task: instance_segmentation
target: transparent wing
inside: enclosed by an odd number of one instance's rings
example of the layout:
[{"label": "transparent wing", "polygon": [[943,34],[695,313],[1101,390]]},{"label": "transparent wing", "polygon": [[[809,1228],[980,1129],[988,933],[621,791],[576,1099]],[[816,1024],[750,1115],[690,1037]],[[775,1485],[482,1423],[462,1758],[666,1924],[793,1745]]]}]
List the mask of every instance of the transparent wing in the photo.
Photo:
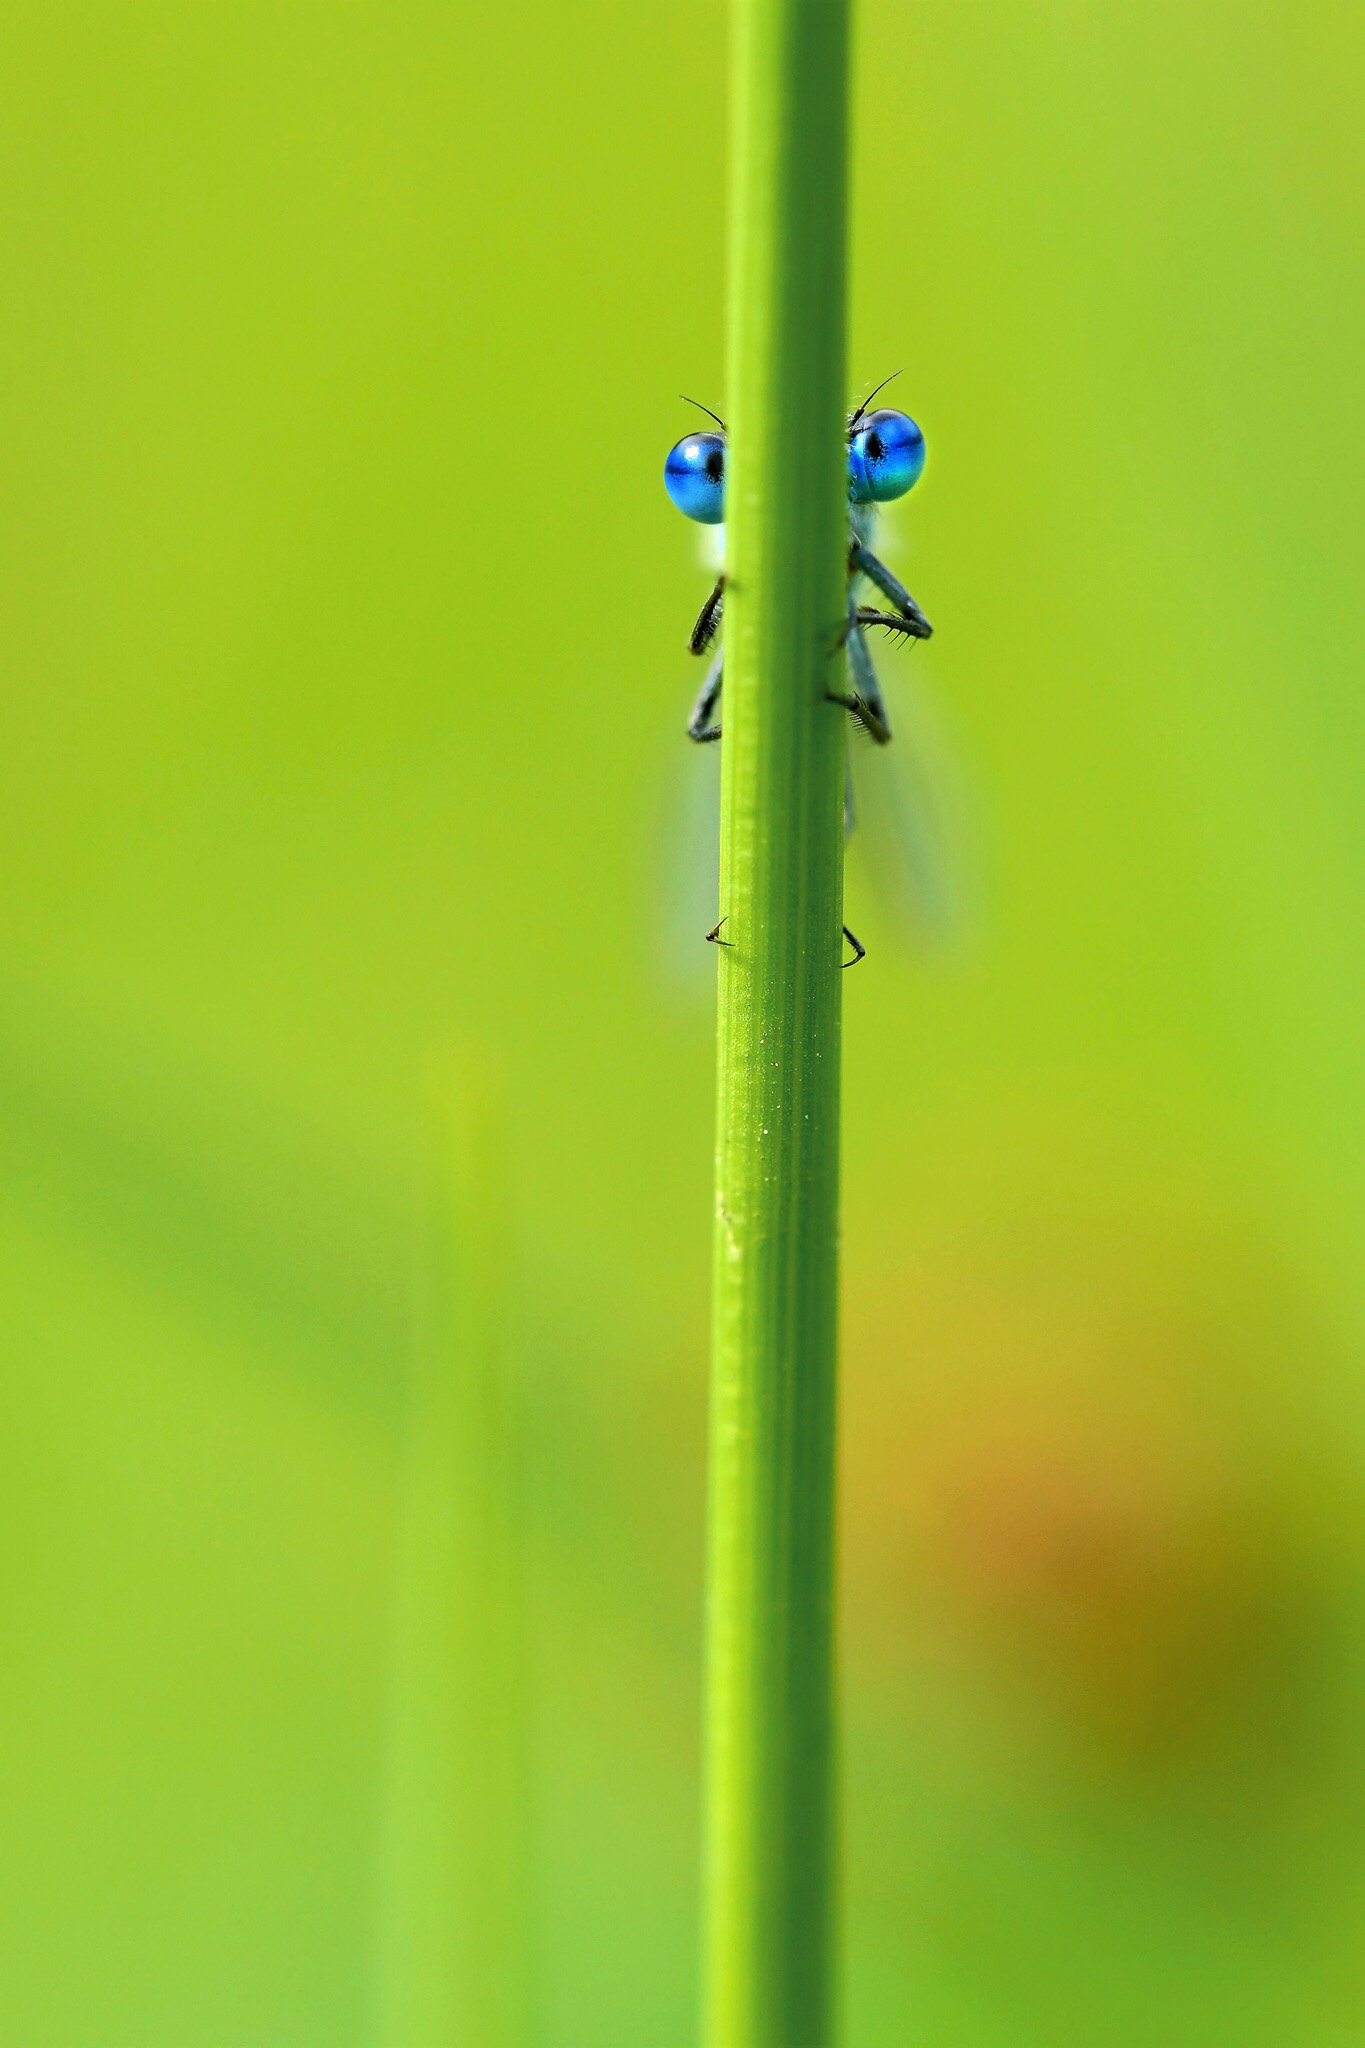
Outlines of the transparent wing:
[{"label": "transparent wing", "polygon": [[[969,834],[955,747],[942,729],[929,691],[912,687],[913,656],[880,663],[880,678],[895,737],[887,747],[877,747],[851,718],[847,738],[855,817],[846,860],[846,914],[849,925],[874,947],[889,940],[921,957],[957,950],[969,926]],[[672,729],[658,865],[663,973],[674,988],[709,991],[714,983],[714,956],[703,940],[719,914],[720,746],[694,747]]]},{"label": "transparent wing", "polygon": [[714,949],[705,944],[705,936],[719,917],[720,743],[697,747],[686,738],[681,720],[669,728],[668,792],[661,836],[660,873],[662,964],[665,978],[677,988],[713,989],[715,976]]},{"label": "transparent wing", "polygon": [[878,673],[894,739],[880,748],[850,721],[849,754],[854,822],[848,849],[846,907],[854,930],[861,914],[874,934],[879,926],[915,951],[952,949],[963,937],[967,911],[965,813],[954,750],[939,721],[931,694],[915,671],[922,658],[906,650],[884,658],[878,650]]}]

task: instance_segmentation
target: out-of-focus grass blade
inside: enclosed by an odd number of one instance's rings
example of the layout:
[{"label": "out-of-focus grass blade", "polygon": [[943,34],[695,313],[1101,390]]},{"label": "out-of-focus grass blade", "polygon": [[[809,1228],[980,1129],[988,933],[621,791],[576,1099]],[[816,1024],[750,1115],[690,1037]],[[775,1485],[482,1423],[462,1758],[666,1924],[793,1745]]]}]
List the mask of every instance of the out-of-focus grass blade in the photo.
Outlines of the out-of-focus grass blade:
[{"label": "out-of-focus grass blade", "polygon": [[520,1464],[507,1378],[506,1199],[502,1192],[498,1098],[483,1063],[467,1060],[434,1068],[428,1093],[430,1151],[424,1207],[422,1289],[409,1402],[396,1560],[395,1623],[380,1930],[380,2040],[384,2048],[518,2048],[527,2039],[526,1840],[526,1703]]},{"label": "out-of-focus grass blade", "polygon": [[65,1241],[90,1248],[196,1302],[209,1319],[271,1337],[259,1354],[277,1358],[281,1334],[299,1371],[312,1369],[327,1394],[389,1422],[398,1407],[395,1362],[404,1340],[405,1177],[389,1156],[344,1142],[273,1087],[267,1078],[210,1064],[172,1036],[138,1033],[107,1012],[78,1009],[64,995],[0,975],[0,1191]]}]

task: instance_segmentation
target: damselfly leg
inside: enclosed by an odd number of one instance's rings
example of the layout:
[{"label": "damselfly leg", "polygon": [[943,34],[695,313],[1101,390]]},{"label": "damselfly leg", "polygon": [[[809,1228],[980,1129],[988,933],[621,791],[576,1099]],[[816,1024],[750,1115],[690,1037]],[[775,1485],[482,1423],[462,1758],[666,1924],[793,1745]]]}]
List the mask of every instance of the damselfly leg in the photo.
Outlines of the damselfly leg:
[{"label": "damselfly leg", "polygon": [[930,638],[933,629],[917,602],[888,568],[855,534],[851,541],[848,566],[851,579],[859,574],[864,575],[911,625],[915,637]]},{"label": "damselfly leg", "polygon": [[703,654],[720,625],[723,609],[725,577],[721,574],[699,615],[689,640],[688,651],[694,655]]},{"label": "damselfly leg", "polygon": [[700,744],[721,739],[722,730],[720,722],[711,722],[721,695],[723,680],[723,653],[717,653],[694,706],[687,728],[689,737]]},{"label": "damselfly leg", "polygon": [[[845,924],[842,928],[843,937],[853,949],[854,959],[840,964],[845,969],[856,964],[866,957],[866,950],[848,927]],[[727,919],[723,916],[706,936],[707,942],[731,948],[735,942],[720,937],[722,928]]]},{"label": "damselfly leg", "polygon": [[842,636],[844,642],[853,687],[851,695],[827,690],[827,698],[850,711],[879,745],[886,745],[892,736],[875,671],[865,641],[860,609],[851,603]]}]

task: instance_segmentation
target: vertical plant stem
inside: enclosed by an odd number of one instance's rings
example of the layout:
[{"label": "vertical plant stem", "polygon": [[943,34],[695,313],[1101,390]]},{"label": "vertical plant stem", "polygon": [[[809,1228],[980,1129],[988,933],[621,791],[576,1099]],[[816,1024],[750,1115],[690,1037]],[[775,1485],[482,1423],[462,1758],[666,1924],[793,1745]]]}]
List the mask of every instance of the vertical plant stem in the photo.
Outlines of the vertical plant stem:
[{"label": "vertical plant stem", "polygon": [[527,2015],[525,1705],[519,1467],[507,1380],[506,1204],[502,1191],[498,1097],[484,1061],[434,1062],[427,1087],[428,1148],[417,1342],[409,1398],[396,1556],[394,1653],[381,1906],[379,2040],[383,2048],[525,2048]]},{"label": "vertical plant stem", "polygon": [[844,610],[847,525],[844,437],[848,0],[735,0],[722,882],[725,949],[720,961],[717,1214],[709,1529],[704,2038],[708,2048],[825,2048],[834,2032],[835,1835],[832,1608],[844,715],[824,694],[841,672],[834,641]]}]

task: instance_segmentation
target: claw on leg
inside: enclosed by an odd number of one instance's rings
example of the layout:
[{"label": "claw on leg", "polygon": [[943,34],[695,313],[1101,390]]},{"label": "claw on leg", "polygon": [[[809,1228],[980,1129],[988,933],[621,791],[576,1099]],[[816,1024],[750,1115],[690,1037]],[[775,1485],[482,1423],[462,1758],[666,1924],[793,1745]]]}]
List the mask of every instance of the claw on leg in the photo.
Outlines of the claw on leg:
[{"label": "claw on leg", "polygon": [[732,946],[736,943],[720,937],[721,928],[727,920],[728,914],[719,920],[715,927],[706,936],[707,942],[723,946]]},{"label": "claw on leg", "polygon": [[866,957],[866,949],[846,925],[842,928],[843,936],[854,950],[854,957],[851,961],[841,962],[841,969],[846,969],[857,964]]}]

